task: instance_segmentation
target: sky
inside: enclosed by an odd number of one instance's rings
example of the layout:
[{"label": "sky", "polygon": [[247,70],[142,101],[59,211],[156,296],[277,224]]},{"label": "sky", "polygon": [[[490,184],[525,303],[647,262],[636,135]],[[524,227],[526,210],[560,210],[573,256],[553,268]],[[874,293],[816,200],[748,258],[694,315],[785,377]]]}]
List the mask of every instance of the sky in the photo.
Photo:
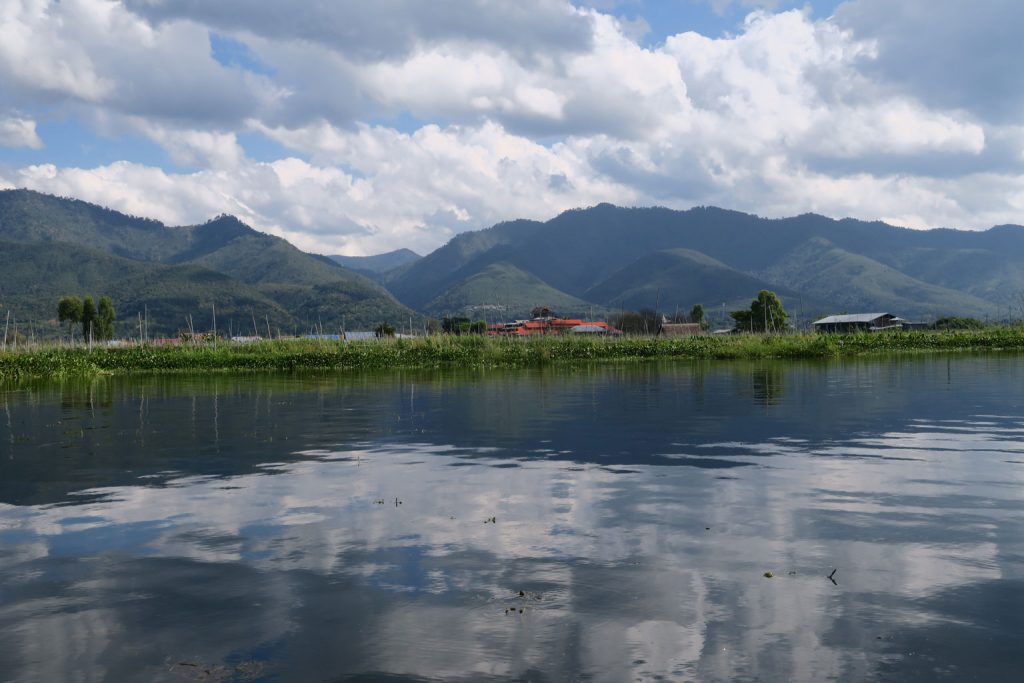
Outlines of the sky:
[{"label": "sky", "polygon": [[460,233],[517,218],[548,219],[565,210],[602,203],[679,208],[709,204],[774,218],[807,213],[885,221],[900,226],[976,229],[1024,221],[1024,42],[1024,4],[1018,0],[808,0],[373,0],[216,0],[0,0],[0,188],[22,187],[88,201],[174,225],[194,224],[226,212],[312,252],[365,255],[406,247],[425,254]]}]

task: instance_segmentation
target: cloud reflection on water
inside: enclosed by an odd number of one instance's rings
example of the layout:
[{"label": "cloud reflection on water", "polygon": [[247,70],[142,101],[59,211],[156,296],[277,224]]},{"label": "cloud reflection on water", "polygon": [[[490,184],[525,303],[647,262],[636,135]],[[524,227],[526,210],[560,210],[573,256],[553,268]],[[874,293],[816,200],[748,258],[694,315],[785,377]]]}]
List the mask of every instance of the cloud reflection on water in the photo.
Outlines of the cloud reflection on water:
[{"label": "cloud reflection on water", "polygon": [[[954,398],[929,391],[927,365],[864,364],[844,385],[841,367],[779,364],[771,382],[785,386],[769,406],[756,400],[749,367],[602,370],[573,375],[512,376],[494,381],[418,382],[414,405],[403,381],[266,387],[257,378],[218,395],[217,425],[206,410],[212,398],[188,383],[101,389],[106,399],[54,407],[44,394],[9,398],[21,438],[6,465],[8,500],[23,500],[16,477],[23,477],[37,503],[0,503],[0,667],[15,680],[182,680],[173,658],[221,664],[265,660],[265,676],[295,681],[351,675],[421,679],[647,680],[657,675],[704,680],[957,677],[969,670],[998,678],[1022,663],[1008,644],[1024,636],[1016,610],[1024,577],[1023,468],[1009,463],[1023,449],[1008,436],[1024,426],[1020,417],[963,417],[959,402],[967,396],[979,414],[1020,399],[1021,360],[1006,357],[1001,363],[983,358]],[[57,418],[97,428],[101,435],[57,459],[45,439]],[[623,428],[623,395],[634,396],[634,431]],[[912,378],[933,400],[892,390]],[[863,395],[865,383],[886,388],[881,406]],[[502,421],[482,417],[489,401],[501,406]],[[540,392],[544,410],[516,406]],[[80,471],[93,487],[69,495]],[[741,464],[724,480],[714,462]],[[134,427],[141,391],[153,391]],[[730,431],[709,429],[707,421],[719,415]],[[984,614],[963,601],[983,599]],[[836,587],[824,576],[838,567]]]}]

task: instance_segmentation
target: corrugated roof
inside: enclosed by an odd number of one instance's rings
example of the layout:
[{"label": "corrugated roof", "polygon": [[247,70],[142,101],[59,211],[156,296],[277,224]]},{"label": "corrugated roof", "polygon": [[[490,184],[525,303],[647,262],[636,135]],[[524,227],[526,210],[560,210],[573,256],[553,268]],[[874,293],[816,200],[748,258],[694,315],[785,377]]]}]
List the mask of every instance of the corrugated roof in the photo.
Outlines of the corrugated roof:
[{"label": "corrugated roof", "polygon": [[826,317],[812,323],[813,325],[826,324],[849,323],[870,323],[881,317],[886,316],[897,317],[888,313],[883,312],[879,313],[871,313],[849,314],[834,315]]}]

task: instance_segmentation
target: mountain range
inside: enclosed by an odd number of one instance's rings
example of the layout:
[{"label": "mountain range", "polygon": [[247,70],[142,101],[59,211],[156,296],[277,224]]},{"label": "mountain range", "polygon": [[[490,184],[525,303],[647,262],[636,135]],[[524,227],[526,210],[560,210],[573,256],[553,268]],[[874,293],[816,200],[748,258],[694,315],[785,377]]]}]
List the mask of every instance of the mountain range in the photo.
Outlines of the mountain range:
[{"label": "mountain range", "polygon": [[172,334],[189,326],[188,316],[196,329],[211,330],[215,316],[220,331],[234,334],[273,333],[303,333],[322,328],[325,333],[338,333],[341,328],[366,329],[382,322],[420,325],[423,318],[399,302],[378,283],[323,256],[305,253],[282,239],[252,229],[233,216],[221,216],[197,226],[169,227],[150,219],[134,217],[74,199],[61,198],[24,190],[0,191],[0,308],[11,310],[22,322],[22,330],[56,333],[56,302],[64,295],[111,295],[118,313],[118,334],[137,332],[139,315],[146,315],[151,335]]},{"label": "mountain range", "polygon": [[829,313],[886,311],[917,320],[952,314],[999,320],[1024,314],[1024,227],[1007,225],[983,231],[913,230],[849,219],[836,220],[813,214],[775,220],[707,206],[681,211],[660,208],[623,208],[606,204],[565,212],[548,221],[515,220],[457,236],[423,258],[406,248],[371,257],[322,256],[301,251],[283,239],[254,230],[232,216],[221,216],[200,225],[173,227],[83,202],[24,190],[0,191],[0,313],[8,308],[46,334],[56,332],[55,303],[62,295],[111,295],[119,312],[119,334],[129,334],[140,314],[148,313],[151,333],[170,334],[185,327],[191,314],[195,328],[210,328],[215,305],[219,329],[243,334],[269,327],[286,333],[368,328],[382,322],[419,329],[426,316],[462,315],[495,321],[523,317],[536,305],[545,305],[566,316],[602,316],[618,310],[650,308],[669,313],[702,304],[715,322],[725,323],[727,311],[747,306],[760,289],[774,290],[801,323]]},{"label": "mountain range", "polygon": [[924,319],[945,315],[964,315],[994,319],[1021,316],[1024,305],[1024,227],[1004,225],[984,231],[914,230],[850,219],[836,220],[813,214],[773,220],[709,206],[680,211],[663,208],[625,208],[602,204],[591,208],[568,211],[546,222],[518,220],[458,236],[428,256],[384,274],[382,280],[399,300],[432,316],[454,311],[461,302],[463,311],[507,303],[513,315],[524,311],[500,289],[479,293],[475,300],[463,295],[469,285],[487,272],[515,273],[543,298],[553,289],[564,297],[566,313],[583,313],[592,305],[607,310],[657,308],[661,312],[687,311],[698,303],[724,324],[727,311],[748,306],[760,289],[772,289],[802,322],[830,313],[889,311],[908,318]]}]

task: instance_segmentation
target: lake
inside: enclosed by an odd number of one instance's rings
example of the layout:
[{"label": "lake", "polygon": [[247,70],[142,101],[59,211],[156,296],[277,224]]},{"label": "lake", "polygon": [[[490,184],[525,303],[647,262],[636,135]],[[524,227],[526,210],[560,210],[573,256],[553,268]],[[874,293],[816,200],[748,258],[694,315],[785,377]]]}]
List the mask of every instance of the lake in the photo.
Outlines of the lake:
[{"label": "lake", "polygon": [[1024,356],[958,355],[816,362],[630,364],[512,371],[431,371],[372,374],[164,376],[0,387],[0,681],[632,681],[1019,680],[1024,662]]}]

